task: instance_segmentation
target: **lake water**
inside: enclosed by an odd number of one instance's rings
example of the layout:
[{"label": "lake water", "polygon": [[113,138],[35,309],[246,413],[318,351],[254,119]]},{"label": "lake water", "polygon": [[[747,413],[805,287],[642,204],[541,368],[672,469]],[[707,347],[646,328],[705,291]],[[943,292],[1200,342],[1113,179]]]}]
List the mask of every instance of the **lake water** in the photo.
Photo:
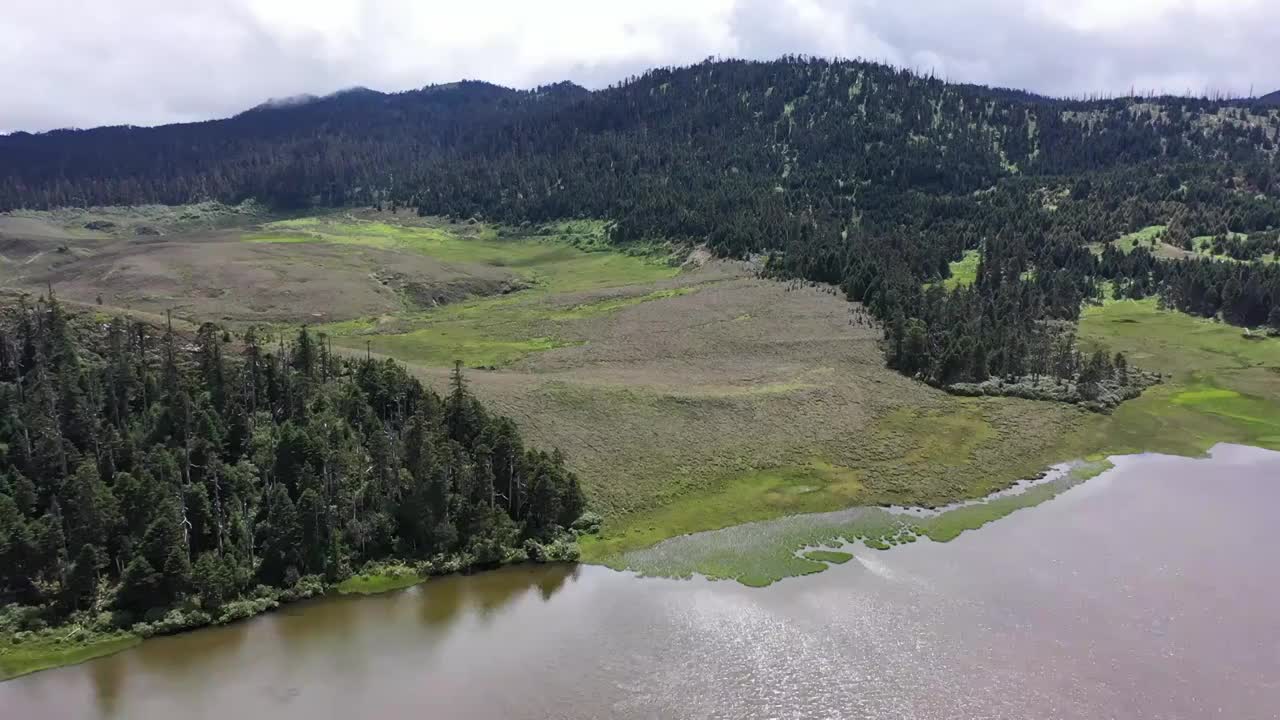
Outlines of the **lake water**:
[{"label": "lake water", "polygon": [[1209,460],[1136,455],[1116,459],[1117,469],[944,545],[923,541],[883,551],[858,549],[854,560],[825,572],[754,590],[726,581],[644,579],[598,567],[527,567],[439,580],[396,594],[312,602],[231,626],[150,641],[117,655],[0,684],[0,718],[207,718],[245,720],[264,718],[989,718],[1280,718],[1280,568],[1275,514],[1280,505],[1280,453],[1220,445]]}]

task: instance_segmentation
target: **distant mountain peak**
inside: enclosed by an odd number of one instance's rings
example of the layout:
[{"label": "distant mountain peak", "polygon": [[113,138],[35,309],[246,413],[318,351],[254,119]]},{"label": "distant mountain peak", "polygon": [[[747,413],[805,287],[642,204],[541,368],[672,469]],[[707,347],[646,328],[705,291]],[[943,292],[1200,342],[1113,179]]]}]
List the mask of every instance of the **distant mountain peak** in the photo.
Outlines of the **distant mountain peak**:
[{"label": "distant mountain peak", "polygon": [[311,104],[320,101],[342,97],[372,95],[379,95],[379,92],[363,86],[355,86],[335,91],[327,95],[321,96],[307,93],[278,98],[273,97],[251,108],[249,112],[255,111],[281,109],[301,106]]},{"label": "distant mountain peak", "polygon": [[1280,107],[1280,90],[1278,90],[1254,99],[1255,104],[1267,106]]},{"label": "distant mountain peak", "polygon": [[277,109],[298,106],[313,103],[321,98],[313,94],[299,94],[285,97],[273,97],[251,108],[250,111]]}]

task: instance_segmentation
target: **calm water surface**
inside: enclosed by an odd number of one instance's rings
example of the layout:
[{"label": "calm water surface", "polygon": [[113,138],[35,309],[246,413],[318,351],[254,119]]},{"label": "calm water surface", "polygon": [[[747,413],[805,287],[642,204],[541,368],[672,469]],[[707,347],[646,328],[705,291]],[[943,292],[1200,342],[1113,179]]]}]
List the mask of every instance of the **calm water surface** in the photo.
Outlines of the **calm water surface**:
[{"label": "calm water surface", "polygon": [[754,590],[726,582],[643,579],[597,567],[536,567],[439,580],[398,594],[310,603],[236,625],[150,641],[119,655],[0,684],[0,718],[235,718],[863,718],[1280,718],[1280,567],[1275,526],[1280,499],[1280,454],[1221,445],[1210,460],[1136,456],[1117,459],[1117,469],[1044,503],[945,544],[919,542],[885,551],[858,550],[856,560],[823,573]]}]

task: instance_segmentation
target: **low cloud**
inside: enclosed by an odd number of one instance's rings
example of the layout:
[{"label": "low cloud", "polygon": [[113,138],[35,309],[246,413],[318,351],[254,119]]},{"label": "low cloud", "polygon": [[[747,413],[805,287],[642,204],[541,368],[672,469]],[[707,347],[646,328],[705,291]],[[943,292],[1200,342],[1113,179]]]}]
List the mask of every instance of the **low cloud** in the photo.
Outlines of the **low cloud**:
[{"label": "low cloud", "polygon": [[195,4],[141,0],[89,3],[67,0],[14,0],[0,26],[0,129],[12,131],[129,123],[154,124],[228,116],[272,97],[325,93],[357,85],[392,91],[466,78],[524,87],[566,79],[598,89],[656,65],[687,64],[711,55],[770,59],[786,53],[881,60],[954,80],[1024,88],[1048,94],[1121,93],[1133,88],[1180,92],[1272,90],[1280,88],[1280,70],[1272,50],[1280,45],[1280,4],[1252,0],[1034,1],[910,2],[883,0],[660,0],[624,4],[582,0],[505,1],[445,3],[387,0],[362,2],[211,0]]}]

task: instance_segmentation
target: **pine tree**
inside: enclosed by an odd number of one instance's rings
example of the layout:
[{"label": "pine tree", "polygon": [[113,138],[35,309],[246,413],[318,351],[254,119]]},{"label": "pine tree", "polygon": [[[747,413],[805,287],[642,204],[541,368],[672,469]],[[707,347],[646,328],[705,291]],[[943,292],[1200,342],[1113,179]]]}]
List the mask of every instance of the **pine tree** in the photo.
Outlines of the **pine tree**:
[{"label": "pine tree", "polygon": [[165,604],[167,600],[161,593],[162,576],[151,566],[144,555],[139,554],[133,557],[122,573],[115,601],[117,607],[139,613]]},{"label": "pine tree", "polygon": [[69,570],[68,575],[65,601],[70,608],[78,610],[92,606],[94,601],[97,588],[98,572],[101,562],[101,552],[91,544],[86,543],[81,545]]}]

